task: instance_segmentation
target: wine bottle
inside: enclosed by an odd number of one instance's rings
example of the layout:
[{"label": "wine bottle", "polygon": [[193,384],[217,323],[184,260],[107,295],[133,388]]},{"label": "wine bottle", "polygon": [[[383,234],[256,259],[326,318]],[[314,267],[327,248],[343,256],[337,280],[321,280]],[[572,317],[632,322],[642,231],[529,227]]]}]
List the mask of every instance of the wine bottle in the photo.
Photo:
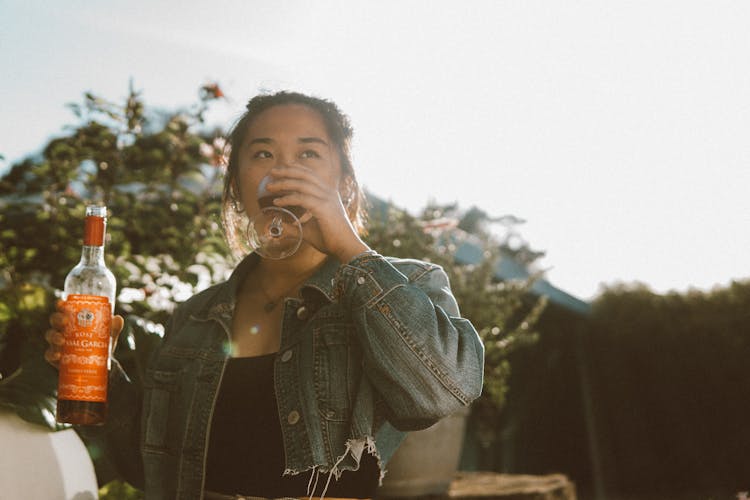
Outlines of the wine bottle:
[{"label": "wine bottle", "polygon": [[105,422],[107,410],[107,384],[110,364],[111,344],[111,324],[115,301],[116,284],[114,276],[106,266],[104,260],[104,240],[106,228],[106,206],[86,206],[84,237],[81,260],[66,276],[63,297],[64,303],[63,312],[66,316],[64,335],[65,340],[60,359],[57,410],[57,422],[84,425],[100,425]]}]

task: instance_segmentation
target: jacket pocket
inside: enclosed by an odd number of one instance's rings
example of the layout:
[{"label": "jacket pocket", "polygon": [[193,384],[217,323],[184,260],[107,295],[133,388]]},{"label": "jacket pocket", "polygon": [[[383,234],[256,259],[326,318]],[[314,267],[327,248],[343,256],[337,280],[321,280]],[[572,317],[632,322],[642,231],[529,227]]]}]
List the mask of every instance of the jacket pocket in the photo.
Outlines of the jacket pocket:
[{"label": "jacket pocket", "polygon": [[147,369],[146,374],[144,401],[143,442],[145,451],[168,453],[168,447],[170,427],[168,423],[170,414],[170,407],[176,398],[178,372],[151,369]]},{"label": "jacket pocket", "polygon": [[323,418],[330,421],[348,421],[351,406],[352,372],[352,335],[346,325],[327,324],[313,329],[314,383],[320,411]]}]

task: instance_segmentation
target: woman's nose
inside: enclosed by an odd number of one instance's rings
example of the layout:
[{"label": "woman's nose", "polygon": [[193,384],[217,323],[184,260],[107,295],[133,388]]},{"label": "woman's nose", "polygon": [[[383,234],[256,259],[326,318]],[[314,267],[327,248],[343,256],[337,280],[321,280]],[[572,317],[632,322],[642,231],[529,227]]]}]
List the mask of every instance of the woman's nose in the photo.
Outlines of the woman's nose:
[{"label": "woman's nose", "polygon": [[285,167],[291,166],[293,162],[294,158],[288,154],[284,153],[281,153],[276,156],[276,161],[274,166]]}]

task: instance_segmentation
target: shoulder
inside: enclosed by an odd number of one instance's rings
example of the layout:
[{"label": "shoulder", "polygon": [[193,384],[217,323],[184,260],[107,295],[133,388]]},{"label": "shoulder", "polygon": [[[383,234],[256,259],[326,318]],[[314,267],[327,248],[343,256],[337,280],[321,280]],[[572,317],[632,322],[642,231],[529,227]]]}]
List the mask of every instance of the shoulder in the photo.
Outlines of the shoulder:
[{"label": "shoulder", "polygon": [[441,307],[449,314],[456,317],[460,314],[455,298],[452,294],[448,275],[441,266],[433,263],[415,259],[400,259],[389,257],[385,257],[394,267],[406,277],[410,283],[416,286],[426,293],[433,303]]},{"label": "shoulder", "polygon": [[394,267],[403,274],[411,281],[416,281],[428,275],[444,275],[445,273],[441,266],[433,263],[416,259],[409,259],[386,256],[385,259]]},{"label": "shoulder", "polygon": [[427,281],[443,286],[448,280],[445,270],[437,264],[416,259],[405,259],[394,257],[385,257],[385,259],[411,282]]},{"label": "shoulder", "polygon": [[223,299],[227,294],[229,283],[225,281],[220,283],[213,285],[206,289],[197,293],[177,306],[173,314],[174,323],[180,324],[186,317],[190,315],[205,316],[215,307],[227,301]]}]

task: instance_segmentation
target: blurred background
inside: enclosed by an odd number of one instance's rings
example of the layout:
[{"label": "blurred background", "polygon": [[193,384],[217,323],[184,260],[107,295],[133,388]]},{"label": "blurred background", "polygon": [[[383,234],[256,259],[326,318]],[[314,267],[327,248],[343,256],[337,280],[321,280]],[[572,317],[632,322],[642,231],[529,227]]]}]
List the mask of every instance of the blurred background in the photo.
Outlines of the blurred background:
[{"label": "blurred background", "polygon": [[[372,202],[371,240],[385,253],[432,259],[449,267],[464,313],[478,325],[488,347],[488,394],[470,419],[461,465],[464,469],[539,474],[562,472],[575,481],[581,498],[725,498],[750,488],[750,386],[747,363],[750,352],[750,244],[750,141],[750,4],[739,1],[564,2],[544,1],[285,1],[69,1],[64,3],[0,1],[0,98],[0,223],[0,374],[5,382],[38,352],[41,332],[65,273],[78,261],[83,204],[96,198],[111,207],[108,256],[121,284],[120,312],[128,315],[132,366],[139,367],[134,345],[151,343],[175,304],[226,275],[233,263],[221,239],[217,205],[222,137],[255,93],[291,89],[332,99],[350,116],[355,128],[354,167]],[[36,364],[32,372],[47,374],[16,386],[0,381],[0,401],[31,421],[49,425],[50,374]],[[96,463],[100,481],[109,478],[106,464]],[[22,394],[37,394],[21,404]]]}]

